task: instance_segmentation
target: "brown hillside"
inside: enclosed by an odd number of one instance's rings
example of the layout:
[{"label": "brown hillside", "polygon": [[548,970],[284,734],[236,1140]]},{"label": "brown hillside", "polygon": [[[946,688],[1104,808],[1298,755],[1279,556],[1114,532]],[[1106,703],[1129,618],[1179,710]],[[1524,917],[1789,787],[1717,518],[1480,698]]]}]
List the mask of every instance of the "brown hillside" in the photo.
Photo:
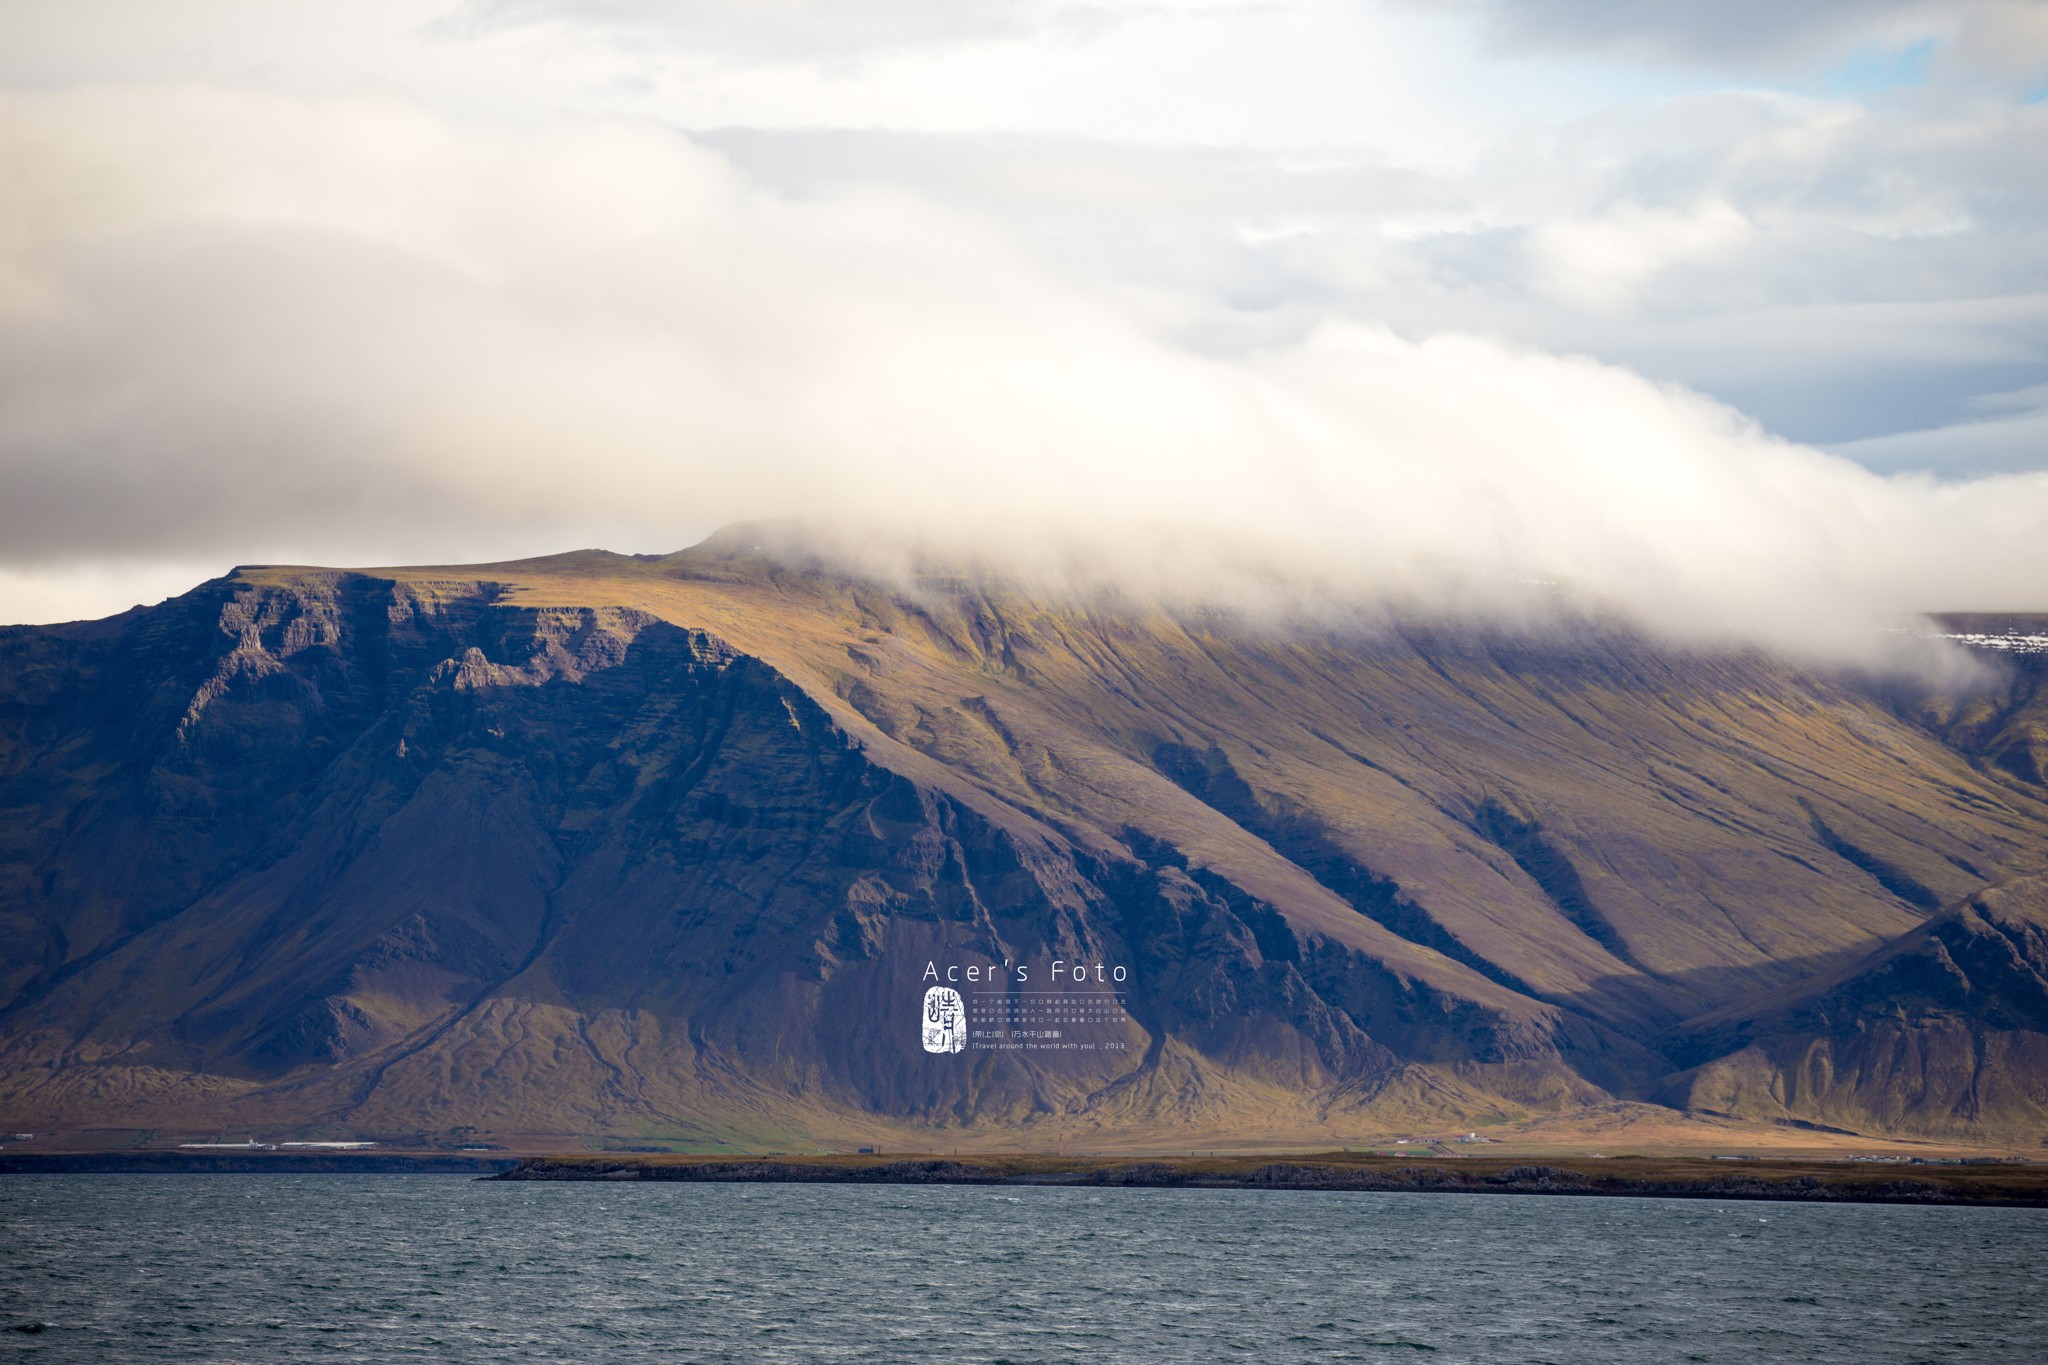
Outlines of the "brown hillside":
[{"label": "brown hillside", "polygon": [[[2034,1143],[2047,1131],[2048,1055],[2010,980],[1942,1001],[1942,1028],[1981,1054],[1975,1102],[1865,1059],[1817,1078],[1809,1058],[1893,989],[1871,964],[1938,935],[2048,857],[2048,803],[2026,758],[2039,678],[2020,656],[1994,692],[1921,698],[1748,655],[1681,651],[1593,625],[1536,637],[1417,624],[1281,634],[1225,617],[1058,603],[963,579],[907,592],[771,563],[738,538],[659,560],[586,553],[518,564],[369,573],[255,568],[109,622],[0,632],[0,1116],[17,1126],[516,1136],[749,1145],[1079,1132],[1346,1139],[1419,1126],[1520,1120],[1633,1097],[1871,1132]],[[1123,966],[1125,1018],[1068,1027],[1088,1047],[925,1053],[917,1029],[926,965],[1032,964],[1034,981],[985,987],[990,1008],[1044,987],[1051,960]]]}]

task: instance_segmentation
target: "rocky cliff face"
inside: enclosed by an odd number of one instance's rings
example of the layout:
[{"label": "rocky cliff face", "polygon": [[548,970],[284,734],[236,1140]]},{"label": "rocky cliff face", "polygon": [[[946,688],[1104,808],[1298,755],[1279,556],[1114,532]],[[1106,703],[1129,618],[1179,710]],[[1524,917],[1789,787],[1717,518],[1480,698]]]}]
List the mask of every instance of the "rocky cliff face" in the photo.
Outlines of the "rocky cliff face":
[{"label": "rocky cliff face", "polygon": [[1978,893],[1856,963],[1772,997],[1696,1021],[1684,1047],[1711,1060],[1668,1081],[1665,1099],[1688,1108],[1815,1121],[1859,1131],[1966,1137],[1982,1131],[2027,1134],[2048,1128],[2048,879],[2025,876]]},{"label": "rocky cliff face", "polygon": [[[1596,629],[1540,641],[1411,627],[1279,636],[1226,621],[1060,606],[962,582],[905,594],[710,547],[660,561],[591,554],[514,565],[378,574],[254,569],[104,623],[0,631],[0,1113],[10,1124],[199,1129],[255,1123],[323,1131],[770,1144],[1089,1128],[1156,1132],[1163,1144],[1228,1134],[1344,1138],[1426,1123],[1492,1121],[1625,1096],[1872,1131],[2008,1136],[2042,1131],[2043,1021],[2020,977],[1992,962],[1979,924],[2048,853],[2048,804],[2025,760],[2033,675],[2019,668],[1993,697],[1903,699],[1751,657],[1689,655]],[[935,979],[991,1017],[1032,1005],[1097,963],[1115,1010],[1053,1024],[1071,1045],[924,1051],[916,1011]],[[1874,1018],[1920,1039],[1934,1010],[1974,1080],[1914,1088]],[[1934,944],[1974,983],[1935,1002],[1909,970]]]}]

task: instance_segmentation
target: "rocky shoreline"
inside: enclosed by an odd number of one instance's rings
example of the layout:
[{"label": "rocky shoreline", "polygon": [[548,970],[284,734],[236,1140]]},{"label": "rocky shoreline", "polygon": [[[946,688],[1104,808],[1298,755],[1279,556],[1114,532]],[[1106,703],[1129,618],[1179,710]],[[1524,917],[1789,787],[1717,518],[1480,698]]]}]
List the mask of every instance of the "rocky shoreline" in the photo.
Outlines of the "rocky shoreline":
[{"label": "rocky shoreline", "polygon": [[557,1156],[528,1158],[489,1179],[507,1181],[620,1181],[1012,1185],[1521,1194],[2048,1207],[2048,1167],[2029,1165],[1876,1167],[1865,1163],[1659,1158],[1418,1163],[1410,1160],[1164,1158],[1132,1161],[922,1157],[897,1159],[718,1159]]}]

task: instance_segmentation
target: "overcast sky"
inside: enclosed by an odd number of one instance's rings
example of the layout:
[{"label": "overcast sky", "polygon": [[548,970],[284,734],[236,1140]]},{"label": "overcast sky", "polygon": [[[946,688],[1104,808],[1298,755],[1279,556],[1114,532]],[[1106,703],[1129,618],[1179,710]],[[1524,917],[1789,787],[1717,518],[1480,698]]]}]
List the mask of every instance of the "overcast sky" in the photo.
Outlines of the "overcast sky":
[{"label": "overcast sky", "polygon": [[583,547],[670,551],[739,516],[818,515],[854,528],[1006,525],[1017,537],[1125,538],[1130,522],[1222,529],[1304,576],[1563,574],[1646,612],[1765,616],[1803,592],[1807,608],[2048,605],[2048,8],[2030,0],[1104,0],[365,0],[333,5],[244,0],[0,0],[0,622],[94,616],[179,591],[238,562],[445,562]]}]

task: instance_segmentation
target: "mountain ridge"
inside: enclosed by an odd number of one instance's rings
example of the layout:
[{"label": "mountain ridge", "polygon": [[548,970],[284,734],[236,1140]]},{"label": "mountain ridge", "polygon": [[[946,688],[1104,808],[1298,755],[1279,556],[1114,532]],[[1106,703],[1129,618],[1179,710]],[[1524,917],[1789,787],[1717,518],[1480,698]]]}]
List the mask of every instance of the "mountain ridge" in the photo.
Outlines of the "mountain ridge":
[{"label": "mountain ridge", "polygon": [[[12,831],[0,855],[0,1113],[24,1127],[290,1124],[443,1135],[575,1134],[739,1143],[949,1132],[972,1139],[1054,1124],[1129,1136],[1273,1132],[1345,1138],[1429,1123],[1503,1122],[1628,1100],[1884,1135],[2038,1142],[2048,1123],[2023,1104],[1974,1110],[1953,1096],[1901,1106],[1885,1080],[1784,1088],[1797,1049],[1732,1035],[1708,1058],[1722,1016],[1876,958],[1996,881],[2024,882],[2048,849],[2048,799],[2027,768],[2042,690],[2030,661],[1982,695],[1913,694],[1740,653],[1677,650],[1601,626],[1543,635],[1411,621],[1357,633],[1253,630],[1224,618],[1057,601],[959,580],[913,592],[755,555],[744,529],[671,557],[576,554],[487,566],[364,572],[248,566],[161,606],[90,624],[0,631],[0,802]],[[938,1071],[900,1023],[927,962],[1057,953],[1130,969],[1129,1014],[1090,1056],[997,1054]],[[2037,1088],[2036,1019],[1964,1015],[1964,1035],[2014,1039],[2014,1085]],[[1747,1081],[1715,1081],[1699,1069],[1738,1055]]]}]

